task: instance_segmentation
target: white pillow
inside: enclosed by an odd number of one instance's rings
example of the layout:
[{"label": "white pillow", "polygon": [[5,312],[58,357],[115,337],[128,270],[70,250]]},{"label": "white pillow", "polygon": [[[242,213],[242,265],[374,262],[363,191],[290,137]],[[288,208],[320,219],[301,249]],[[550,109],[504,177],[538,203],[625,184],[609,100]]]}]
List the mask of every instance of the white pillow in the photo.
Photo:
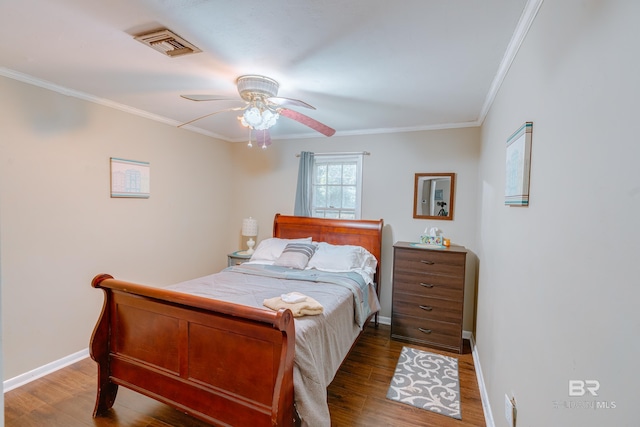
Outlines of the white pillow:
[{"label": "white pillow", "polygon": [[351,245],[334,245],[324,242],[319,242],[318,248],[313,256],[309,261],[306,268],[313,268],[324,271],[335,272],[345,272],[360,269],[370,272],[375,272],[377,261],[373,255],[363,247]]},{"label": "white pillow", "polygon": [[316,250],[316,246],[311,243],[288,243],[286,246],[281,255],[275,260],[274,265],[303,270],[307,265],[309,260]]},{"label": "white pillow", "polygon": [[262,240],[258,245],[251,257],[251,261],[275,261],[282,253],[288,243],[311,243],[312,237],[307,238],[293,239],[269,238]]}]

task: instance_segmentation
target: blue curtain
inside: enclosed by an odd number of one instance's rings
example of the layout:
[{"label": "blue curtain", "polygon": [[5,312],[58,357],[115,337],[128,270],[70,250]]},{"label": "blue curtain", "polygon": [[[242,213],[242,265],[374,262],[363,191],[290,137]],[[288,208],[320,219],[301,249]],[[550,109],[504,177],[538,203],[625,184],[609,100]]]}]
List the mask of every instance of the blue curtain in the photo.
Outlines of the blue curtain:
[{"label": "blue curtain", "polygon": [[297,187],[294,210],[294,215],[297,216],[312,217],[311,206],[311,180],[313,171],[314,157],[314,153],[303,151],[300,156]]}]

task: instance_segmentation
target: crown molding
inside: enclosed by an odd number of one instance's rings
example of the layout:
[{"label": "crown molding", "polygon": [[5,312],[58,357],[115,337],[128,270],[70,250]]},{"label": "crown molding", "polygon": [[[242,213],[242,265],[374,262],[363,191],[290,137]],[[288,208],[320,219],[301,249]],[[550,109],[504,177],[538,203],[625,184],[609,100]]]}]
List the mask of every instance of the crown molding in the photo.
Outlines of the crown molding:
[{"label": "crown molding", "polygon": [[511,66],[523,42],[526,37],[533,22],[544,0],[528,0],[509,44],[488,92],[485,102],[481,110],[478,121],[481,125],[484,121]]}]

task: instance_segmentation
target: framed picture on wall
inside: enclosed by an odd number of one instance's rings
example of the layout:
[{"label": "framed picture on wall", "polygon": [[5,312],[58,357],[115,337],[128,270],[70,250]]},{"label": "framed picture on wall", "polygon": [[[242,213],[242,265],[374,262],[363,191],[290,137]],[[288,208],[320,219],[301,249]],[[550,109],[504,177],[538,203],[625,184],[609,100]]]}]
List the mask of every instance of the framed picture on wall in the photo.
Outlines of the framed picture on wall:
[{"label": "framed picture on wall", "polygon": [[533,122],[526,122],[507,139],[506,148],[506,170],[505,193],[505,205],[510,206],[528,206],[529,202],[529,192],[531,149]]},{"label": "framed picture on wall", "polygon": [[123,159],[114,157],[110,158],[111,170],[111,198],[150,198],[150,164],[147,162]]}]

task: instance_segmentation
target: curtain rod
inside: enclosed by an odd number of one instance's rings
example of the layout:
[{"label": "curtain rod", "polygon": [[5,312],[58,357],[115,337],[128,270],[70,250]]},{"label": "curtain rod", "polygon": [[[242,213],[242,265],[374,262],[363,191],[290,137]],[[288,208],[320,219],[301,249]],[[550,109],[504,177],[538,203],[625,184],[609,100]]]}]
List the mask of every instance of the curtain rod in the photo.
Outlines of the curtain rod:
[{"label": "curtain rod", "polygon": [[[362,152],[333,152],[315,153],[313,154],[322,155],[370,155],[370,152],[364,151],[360,151]],[[297,156],[295,157],[300,157],[300,153],[299,153],[295,155]]]}]

